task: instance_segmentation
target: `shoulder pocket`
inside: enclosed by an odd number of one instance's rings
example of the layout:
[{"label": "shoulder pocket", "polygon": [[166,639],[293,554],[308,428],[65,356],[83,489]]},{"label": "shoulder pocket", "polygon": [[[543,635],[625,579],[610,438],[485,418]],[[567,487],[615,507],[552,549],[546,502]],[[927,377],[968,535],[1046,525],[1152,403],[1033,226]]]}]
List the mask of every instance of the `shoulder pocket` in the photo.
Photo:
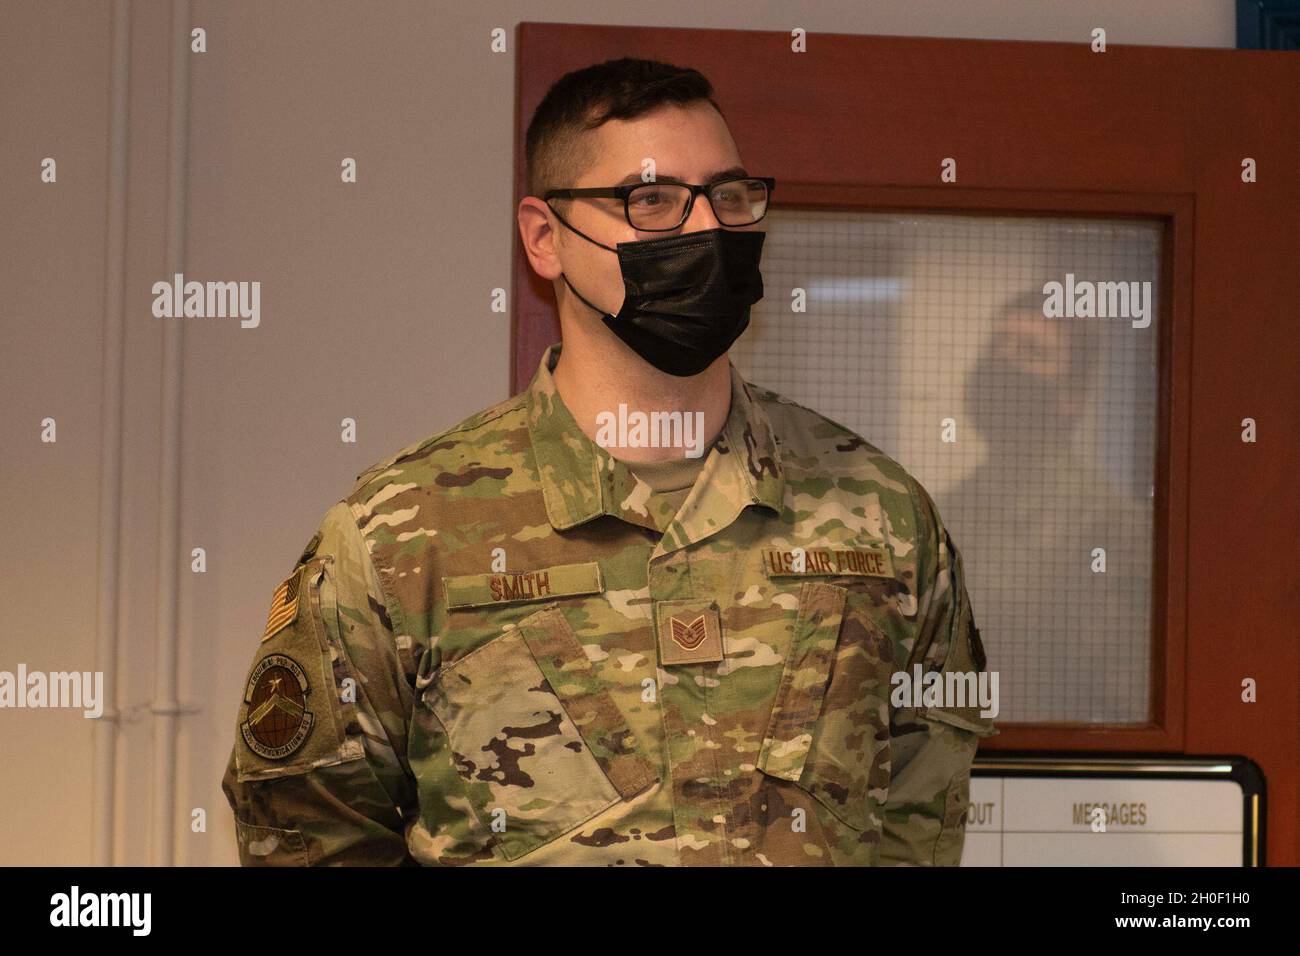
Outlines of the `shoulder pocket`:
[{"label": "shoulder pocket", "polygon": [[354,702],[358,685],[340,638],[335,586],[331,574],[332,556],[322,556],[297,569],[276,591],[263,640],[246,682],[239,714],[235,755],[237,778],[240,782],[305,773],[313,769],[365,757]]},{"label": "shoulder pocket", "polygon": [[847,826],[864,831],[873,825],[873,809],[887,799],[889,782],[888,674],[892,667],[892,646],[859,606],[849,601],[849,587],[809,581],[801,586],[789,652],[758,759],[760,772],[799,784]]},{"label": "shoulder pocket", "polygon": [[651,785],[656,779],[617,705],[597,679],[581,645],[558,607],[548,607],[524,618],[516,626],[456,660],[416,679],[421,700],[443,726],[451,756],[482,830],[493,835],[508,860],[516,860]]},{"label": "shoulder pocket", "polygon": [[[997,734],[992,718],[981,716],[979,703],[980,677],[987,673],[984,652],[978,630],[973,621],[968,617],[966,626],[961,628],[959,637],[949,652],[940,676],[944,688],[960,686],[962,700],[976,702],[970,706],[947,706],[943,707],[923,706],[917,709],[917,714],[984,737]],[[996,692],[996,683],[987,684],[992,692]],[[992,678],[984,677],[986,683]]]}]

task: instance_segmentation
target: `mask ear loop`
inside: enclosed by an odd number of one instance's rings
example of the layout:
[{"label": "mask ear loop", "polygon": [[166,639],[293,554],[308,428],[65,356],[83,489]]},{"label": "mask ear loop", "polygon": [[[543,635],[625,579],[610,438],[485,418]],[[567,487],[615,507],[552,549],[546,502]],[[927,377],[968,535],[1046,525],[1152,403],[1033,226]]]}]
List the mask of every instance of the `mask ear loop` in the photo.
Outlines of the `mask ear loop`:
[{"label": "mask ear loop", "polygon": [[566,276],[562,271],[561,276],[565,283],[577,298],[599,316],[603,317],[608,314],[594,305],[584,297],[576,290]]},{"label": "mask ear loop", "polygon": [[560,222],[566,227],[589,242],[609,251],[617,253],[617,249],[603,244],[591,238],[567,222],[554,207],[547,203],[548,207]]},{"label": "mask ear loop", "polygon": [[[617,254],[617,250],[593,239],[568,223],[560,213],[547,202],[548,207],[560,222],[566,227],[589,242],[602,248]],[[566,274],[562,271],[561,276],[567,286],[580,301],[601,317],[609,314],[600,309],[580,294],[569,280]]]}]

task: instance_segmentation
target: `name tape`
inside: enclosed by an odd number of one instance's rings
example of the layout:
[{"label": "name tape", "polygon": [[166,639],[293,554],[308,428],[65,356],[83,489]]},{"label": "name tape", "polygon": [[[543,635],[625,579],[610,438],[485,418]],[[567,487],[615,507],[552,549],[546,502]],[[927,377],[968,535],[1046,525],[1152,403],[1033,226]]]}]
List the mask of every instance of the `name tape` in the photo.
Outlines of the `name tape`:
[{"label": "name tape", "polygon": [[476,574],[443,577],[447,608],[473,607],[489,605],[550,599],[554,597],[602,593],[604,589],[598,562],[560,565],[529,571]]}]

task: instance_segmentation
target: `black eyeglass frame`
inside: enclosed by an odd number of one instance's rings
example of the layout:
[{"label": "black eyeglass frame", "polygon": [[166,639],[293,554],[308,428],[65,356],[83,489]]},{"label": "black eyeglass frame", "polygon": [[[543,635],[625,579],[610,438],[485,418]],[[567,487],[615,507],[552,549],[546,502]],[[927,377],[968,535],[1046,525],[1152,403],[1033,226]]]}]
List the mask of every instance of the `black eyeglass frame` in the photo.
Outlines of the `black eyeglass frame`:
[{"label": "black eyeglass frame", "polygon": [[[548,203],[552,199],[570,199],[586,197],[597,198],[616,198],[622,200],[625,219],[630,227],[641,232],[671,232],[681,227],[691,215],[697,197],[703,194],[720,224],[727,226],[718,215],[707,192],[726,183],[757,181],[763,183],[768,193],[762,216],[748,223],[733,224],[736,228],[761,222],[766,216],[775,187],[775,177],[743,176],[729,178],[706,184],[696,184],[673,182],[660,183],[653,181],[607,187],[595,187],[548,190],[542,198]],[[633,191],[651,185],[670,185],[688,188],[691,194],[678,223],[671,227],[650,229],[632,223],[628,201]]]}]

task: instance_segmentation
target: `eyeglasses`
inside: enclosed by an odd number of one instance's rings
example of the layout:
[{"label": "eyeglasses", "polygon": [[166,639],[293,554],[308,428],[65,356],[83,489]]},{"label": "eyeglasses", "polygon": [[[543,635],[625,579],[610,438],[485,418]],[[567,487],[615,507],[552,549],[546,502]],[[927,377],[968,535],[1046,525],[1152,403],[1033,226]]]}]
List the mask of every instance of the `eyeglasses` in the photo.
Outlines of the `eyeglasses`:
[{"label": "eyeglasses", "polygon": [[680,227],[689,216],[697,196],[704,194],[719,223],[726,226],[742,226],[757,223],[766,215],[770,196],[775,187],[775,179],[771,177],[747,177],[719,181],[705,185],[660,182],[604,187],[550,190],[542,197],[545,201],[586,197],[614,198],[623,200],[625,220],[636,230],[650,232],[671,231]]}]

